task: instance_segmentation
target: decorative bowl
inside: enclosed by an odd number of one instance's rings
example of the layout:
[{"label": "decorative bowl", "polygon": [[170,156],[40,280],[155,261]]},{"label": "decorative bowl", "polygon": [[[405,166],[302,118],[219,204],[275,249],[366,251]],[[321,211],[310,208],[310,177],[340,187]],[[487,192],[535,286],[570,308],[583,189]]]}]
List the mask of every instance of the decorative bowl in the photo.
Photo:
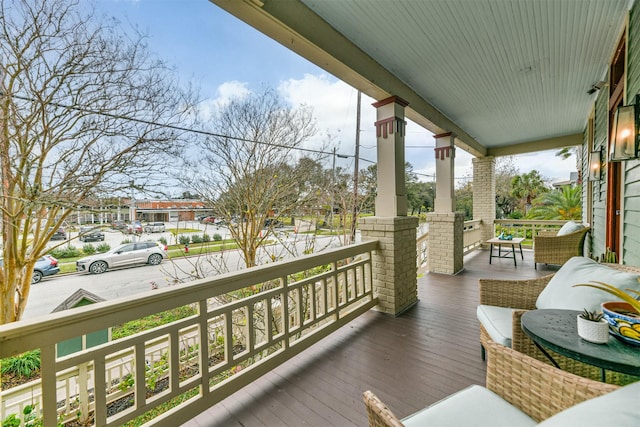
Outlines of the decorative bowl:
[{"label": "decorative bowl", "polygon": [[607,302],[600,304],[605,318],[609,324],[609,332],[616,338],[631,345],[640,346],[640,315],[633,309],[631,305],[625,302]]}]

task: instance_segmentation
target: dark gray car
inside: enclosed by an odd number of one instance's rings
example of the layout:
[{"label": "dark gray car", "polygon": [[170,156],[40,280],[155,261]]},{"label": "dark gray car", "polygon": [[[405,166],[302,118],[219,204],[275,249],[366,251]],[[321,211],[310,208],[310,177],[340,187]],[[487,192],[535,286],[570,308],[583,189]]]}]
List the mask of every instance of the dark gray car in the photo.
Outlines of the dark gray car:
[{"label": "dark gray car", "polygon": [[99,241],[104,241],[105,237],[104,233],[99,230],[101,229],[94,227],[81,227],[79,234],[79,240],[84,242]]}]

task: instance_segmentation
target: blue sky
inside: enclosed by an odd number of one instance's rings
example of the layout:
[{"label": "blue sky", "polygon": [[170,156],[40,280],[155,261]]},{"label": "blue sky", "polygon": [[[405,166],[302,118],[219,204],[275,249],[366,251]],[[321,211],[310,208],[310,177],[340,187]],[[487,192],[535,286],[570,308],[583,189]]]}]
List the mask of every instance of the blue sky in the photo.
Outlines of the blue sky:
[{"label": "blue sky", "polygon": [[[313,107],[318,123],[318,136],[307,144],[307,148],[317,148],[329,141],[329,147],[336,146],[339,153],[350,154],[354,153],[356,98],[357,92],[352,88],[206,0],[96,0],[99,12],[118,18],[124,27],[132,26],[148,36],[147,41],[152,52],[177,68],[182,79],[195,81],[201,91],[201,96],[213,105],[226,98],[250,91],[258,91],[265,85],[278,89],[283,97],[294,105],[305,103]],[[410,122],[407,130],[406,159],[412,163],[415,171],[423,174],[421,180],[431,180],[426,175],[434,175],[435,167],[432,136],[428,131]],[[575,157],[563,161],[550,152],[517,156],[514,161],[522,173],[535,169],[551,181],[566,180],[575,168]],[[376,161],[374,128],[375,111],[371,104],[374,100],[363,96],[361,130],[361,158]],[[471,174],[471,156],[459,149],[456,154],[456,177],[461,178]],[[338,159],[337,164],[349,169],[353,168],[352,160]],[[367,167],[367,161],[360,163],[360,168]]]}]

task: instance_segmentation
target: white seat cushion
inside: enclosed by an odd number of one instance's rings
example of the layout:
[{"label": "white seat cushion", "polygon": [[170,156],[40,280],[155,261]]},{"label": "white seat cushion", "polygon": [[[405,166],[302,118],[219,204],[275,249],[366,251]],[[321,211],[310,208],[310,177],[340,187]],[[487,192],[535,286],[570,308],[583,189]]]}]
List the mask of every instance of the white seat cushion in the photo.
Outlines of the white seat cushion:
[{"label": "white seat cushion", "polygon": [[613,295],[597,289],[588,287],[572,287],[576,284],[587,283],[598,281],[610,284],[620,289],[630,288],[640,291],[639,275],[616,270],[585,257],[573,257],[562,266],[539,295],[535,305],[539,309],[565,309],[581,311],[585,309],[601,311],[600,306],[602,302],[617,300]]},{"label": "white seat cushion", "polygon": [[477,317],[480,322],[494,341],[507,347],[511,347],[512,339],[512,317],[513,309],[509,308],[485,305],[479,305],[477,308]]},{"label": "white seat cushion", "polygon": [[441,427],[462,427],[466,426],[481,427],[485,426],[498,427],[524,427],[535,426],[536,422],[517,408],[508,403],[496,394],[481,386],[473,385],[447,397],[432,405],[401,420],[405,426],[412,427],[434,426]]},{"label": "white seat cushion", "polygon": [[640,382],[636,382],[610,393],[604,395],[581,403],[567,409],[540,423],[540,427],[592,426],[636,427],[640,425]]}]

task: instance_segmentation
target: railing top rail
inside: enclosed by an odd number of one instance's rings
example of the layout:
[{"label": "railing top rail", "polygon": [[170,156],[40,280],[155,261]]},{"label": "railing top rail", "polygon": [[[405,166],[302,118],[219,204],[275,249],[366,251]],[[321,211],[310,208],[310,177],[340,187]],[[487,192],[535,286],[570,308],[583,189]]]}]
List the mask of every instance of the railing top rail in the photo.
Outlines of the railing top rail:
[{"label": "railing top rail", "polygon": [[534,220],[512,219],[497,219],[493,222],[497,224],[502,224],[527,225],[562,225],[569,221],[567,220]]},{"label": "railing top rail", "polygon": [[306,255],[290,260],[281,261],[235,272],[228,273],[211,278],[200,279],[178,286],[144,292],[137,295],[135,299],[125,297],[8,324],[0,325],[0,358],[8,357],[31,349],[38,348],[102,329],[108,326],[117,324],[206,299],[259,283],[281,278],[291,274],[374,250],[378,248],[378,239],[330,250],[315,254]]}]

